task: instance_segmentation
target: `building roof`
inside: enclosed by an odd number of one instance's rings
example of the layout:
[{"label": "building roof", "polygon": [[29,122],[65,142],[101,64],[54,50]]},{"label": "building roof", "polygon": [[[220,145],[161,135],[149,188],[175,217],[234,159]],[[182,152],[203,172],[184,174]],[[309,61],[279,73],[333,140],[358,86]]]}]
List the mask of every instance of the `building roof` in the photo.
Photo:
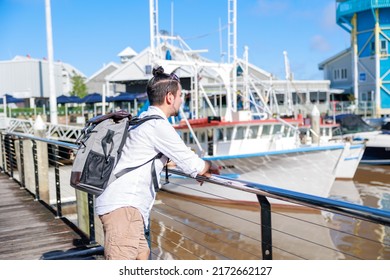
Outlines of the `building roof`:
[{"label": "building roof", "polygon": [[325,65],[337,60],[346,55],[351,53],[351,48],[348,48],[344,50],[327,59],[320,63],[318,65],[319,70],[323,70],[325,66]]},{"label": "building roof", "polygon": [[87,83],[92,80],[96,77],[100,75],[102,73],[107,69],[111,67],[115,67],[113,68],[117,69],[119,68],[119,64],[118,64],[114,62],[110,62],[110,63],[103,65],[103,67],[90,76],[85,82],[86,83]]},{"label": "building roof", "polygon": [[118,55],[120,57],[130,57],[135,56],[137,55],[137,51],[136,53],[131,47],[126,47],[125,49],[121,51]]}]

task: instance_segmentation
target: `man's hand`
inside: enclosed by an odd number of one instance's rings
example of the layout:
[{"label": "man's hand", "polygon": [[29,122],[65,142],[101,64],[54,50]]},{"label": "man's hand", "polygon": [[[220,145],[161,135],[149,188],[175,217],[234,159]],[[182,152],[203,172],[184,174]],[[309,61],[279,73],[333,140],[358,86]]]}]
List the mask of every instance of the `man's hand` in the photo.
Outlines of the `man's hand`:
[{"label": "man's hand", "polygon": [[[205,166],[204,170],[200,173],[199,174],[199,175],[204,176],[208,178],[210,178],[212,174],[220,174],[219,167],[214,163],[212,161],[206,160],[205,162]],[[198,180],[201,186],[203,183],[203,181]]]}]

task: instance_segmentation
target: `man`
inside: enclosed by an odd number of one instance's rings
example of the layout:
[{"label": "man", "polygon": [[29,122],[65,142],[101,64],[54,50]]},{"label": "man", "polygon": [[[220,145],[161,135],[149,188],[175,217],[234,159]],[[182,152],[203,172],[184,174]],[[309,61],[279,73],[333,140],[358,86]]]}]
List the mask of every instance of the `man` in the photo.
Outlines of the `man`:
[{"label": "man", "polygon": [[[175,74],[167,75],[164,70],[161,66],[153,69],[153,76],[147,85],[147,93],[151,107],[139,117],[156,115],[162,118],[149,120],[136,127],[132,127],[124,147],[120,159],[113,173],[117,173],[126,168],[142,165],[142,166],[120,177],[110,184],[96,200],[96,212],[102,221],[105,238],[104,242],[106,259],[127,259],[148,260],[150,250],[144,235],[144,228],[148,227],[150,211],[154,203],[156,194],[153,177],[153,165],[158,176],[169,158],[184,172],[194,177],[201,175],[209,177],[212,173],[219,174],[218,169],[209,161],[204,161],[187,147],[167,119],[172,116],[177,116],[182,103],[180,82]],[[154,159],[161,152],[161,157]]]}]

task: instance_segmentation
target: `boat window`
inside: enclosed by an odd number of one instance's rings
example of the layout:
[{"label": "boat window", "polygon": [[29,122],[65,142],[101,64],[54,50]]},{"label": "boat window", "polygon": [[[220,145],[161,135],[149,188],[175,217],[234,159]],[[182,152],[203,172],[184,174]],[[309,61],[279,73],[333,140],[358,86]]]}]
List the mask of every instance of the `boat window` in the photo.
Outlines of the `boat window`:
[{"label": "boat window", "polygon": [[283,134],[283,129],[282,125],[278,124],[273,126],[275,127],[274,128],[273,133],[276,134],[279,132],[282,132]]},{"label": "boat window", "polygon": [[233,127],[230,127],[226,128],[226,140],[230,141],[231,140],[232,140],[233,131]]},{"label": "boat window", "polygon": [[245,135],[246,127],[237,127],[235,138],[236,139],[244,139],[245,137]]},{"label": "boat window", "polygon": [[206,137],[205,134],[206,136],[205,132],[201,132],[200,141],[202,142],[206,142]]},{"label": "boat window", "polygon": [[289,127],[284,125],[282,125],[282,129],[281,132],[283,136],[284,137],[288,137],[289,133]]},{"label": "boat window", "polygon": [[192,133],[189,133],[189,139],[188,143],[191,144],[195,143],[194,142],[193,136]]},{"label": "boat window", "polygon": [[185,132],[183,134],[183,141],[186,143],[188,143],[188,134],[189,133]]},{"label": "boat window", "polygon": [[263,126],[262,137],[267,136],[269,136],[271,131],[271,126],[269,125],[265,125]]},{"label": "boat window", "polygon": [[257,138],[259,127],[260,126],[250,126],[249,129],[248,138],[253,139]]},{"label": "boat window", "polygon": [[224,130],[223,128],[220,128],[216,129],[217,140],[219,141],[223,141],[224,139]]}]

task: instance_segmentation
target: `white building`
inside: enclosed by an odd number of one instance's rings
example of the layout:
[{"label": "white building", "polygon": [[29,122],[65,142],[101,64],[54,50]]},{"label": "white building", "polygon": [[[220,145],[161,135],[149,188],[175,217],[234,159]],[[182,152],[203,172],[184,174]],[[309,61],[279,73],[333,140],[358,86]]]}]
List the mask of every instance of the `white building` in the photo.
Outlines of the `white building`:
[{"label": "white building", "polygon": [[[4,96],[4,94],[9,94],[17,98],[23,98],[28,99],[31,105],[35,104],[39,106],[39,103],[46,102],[50,96],[49,84],[48,61],[44,59],[37,59],[26,56],[27,57],[17,56],[11,60],[0,61],[0,96]],[[86,76],[74,67],[66,63],[58,61],[54,63],[55,91],[57,96],[69,94],[73,87],[71,78],[75,75],[79,75],[83,77]]]}]

